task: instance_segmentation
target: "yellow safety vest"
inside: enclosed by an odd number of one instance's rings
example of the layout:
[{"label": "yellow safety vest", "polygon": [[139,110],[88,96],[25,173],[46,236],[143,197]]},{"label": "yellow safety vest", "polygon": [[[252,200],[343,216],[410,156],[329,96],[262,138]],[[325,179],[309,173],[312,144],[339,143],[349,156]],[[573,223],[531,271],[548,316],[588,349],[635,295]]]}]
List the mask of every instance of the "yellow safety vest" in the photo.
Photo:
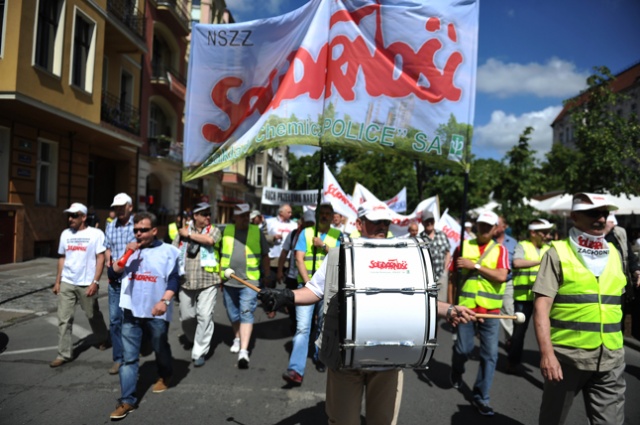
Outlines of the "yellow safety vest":
[{"label": "yellow safety vest", "polygon": [[178,234],[179,230],[176,223],[175,222],[168,224],[168,234],[171,241],[173,241],[176,237]]},{"label": "yellow safety vest", "polygon": [[[246,267],[246,275],[249,280],[259,280],[260,276],[261,245],[260,242],[260,228],[256,225],[250,224],[247,233],[247,239],[245,243]],[[221,247],[220,274],[224,279],[224,272],[230,265],[231,256],[233,252],[235,229],[235,225],[230,224],[225,227],[221,241]]]},{"label": "yellow safety vest", "polygon": [[[305,228],[306,253],[305,253],[304,262],[309,278],[312,276],[314,263],[313,262],[314,257],[313,240],[315,233],[315,226]],[[341,233],[340,231],[334,228],[330,228],[323,241],[327,246],[329,248],[333,248],[337,246],[337,243]],[[325,253],[318,250],[315,254],[315,270],[318,270],[326,255]],[[303,279],[298,273],[297,281],[304,284]]]},{"label": "yellow safety vest", "polygon": [[[464,280],[458,303],[469,308],[481,307],[490,310],[500,309],[502,305],[505,288],[505,283],[494,284],[483,277],[476,271],[464,270],[462,272]],[[486,246],[485,251],[490,250],[480,263],[481,266],[493,269],[497,268],[501,246],[494,241],[490,241]],[[463,243],[463,257],[469,259],[475,263],[479,260],[481,256],[478,244],[476,239],[471,240],[465,240]],[[492,248],[493,244],[498,246]]]},{"label": "yellow safety vest", "polygon": [[[539,268],[539,265],[531,267],[515,269],[513,281],[514,289],[514,301],[533,301],[534,297],[532,290],[533,285],[536,279]],[[526,240],[518,243],[524,248],[524,259],[532,261],[540,261],[543,255],[550,247],[550,246],[544,243],[539,252],[535,246],[531,241]]]},{"label": "yellow safety vest", "polygon": [[622,312],[622,292],[626,282],[619,254],[615,247],[610,243],[608,260],[602,275],[598,278],[582,263],[573,250],[568,240],[552,242],[558,254],[561,265],[563,280],[556,295],[550,312],[551,340],[553,344],[584,349],[595,349],[603,344],[611,350],[622,349],[623,339],[621,328]]}]

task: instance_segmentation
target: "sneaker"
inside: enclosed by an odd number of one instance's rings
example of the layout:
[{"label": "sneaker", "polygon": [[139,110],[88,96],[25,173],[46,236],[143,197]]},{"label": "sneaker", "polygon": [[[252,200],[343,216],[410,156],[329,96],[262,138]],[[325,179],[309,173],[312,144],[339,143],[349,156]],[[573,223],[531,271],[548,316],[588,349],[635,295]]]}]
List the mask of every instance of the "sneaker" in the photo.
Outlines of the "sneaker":
[{"label": "sneaker", "polygon": [[241,369],[248,369],[249,365],[249,360],[250,362],[248,351],[244,350],[241,350],[239,354],[238,361],[238,368]]},{"label": "sneaker", "polygon": [[282,378],[287,382],[293,386],[299,386],[302,384],[303,378],[300,374],[293,370],[287,370],[284,374],[283,372]]},{"label": "sneaker", "polygon": [[162,377],[157,380],[152,390],[153,393],[161,393],[167,390],[169,386],[169,384],[170,378],[162,378]]},{"label": "sneaker", "polygon": [[204,356],[202,356],[198,358],[193,360],[194,367],[200,367],[204,365],[205,364],[205,360]]},{"label": "sneaker", "polygon": [[56,359],[51,362],[50,362],[49,366],[52,368],[56,368],[68,362],[68,360],[61,358],[56,358]]},{"label": "sneaker", "polygon": [[472,404],[478,411],[481,415],[486,416],[492,416],[494,415],[494,411],[489,405],[482,402],[478,400],[474,400],[473,399]]},{"label": "sneaker", "polygon": [[462,387],[463,383],[462,378],[462,374],[460,374],[456,372],[452,369],[450,375],[450,382],[453,388],[455,389],[459,389]]},{"label": "sneaker", "polygon": [[114,363],[112,366],[108,371],[109,374],[111,375],[115,375],[119,373],[119,370],[121,366],[121,364],[117,362],[114,362]]},{"label": "sneaker", "polygon": [[110,419],[113,420],[123,419],[125,417],[131,412],[136,409],[135,406],[131,405],[127,403],[119,403],[115,411],[113,411],[110,415]]},{"label": "sneaker", "polygon": [[240,340],[239,338],[235,338],[233,342],[233,344],[230,349],[230,352],[235,354],[240,352]]}]

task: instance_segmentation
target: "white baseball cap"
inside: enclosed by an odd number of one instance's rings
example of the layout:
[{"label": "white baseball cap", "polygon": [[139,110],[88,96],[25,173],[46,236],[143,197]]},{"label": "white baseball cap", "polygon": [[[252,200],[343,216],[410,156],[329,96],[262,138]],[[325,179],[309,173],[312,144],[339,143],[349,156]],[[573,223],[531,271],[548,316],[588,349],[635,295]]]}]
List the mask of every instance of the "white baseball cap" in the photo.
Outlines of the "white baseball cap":
[{"label": "white baseball cap", "polygon": [[529,230],[548,230],[554,227],[554,224],[545,219],[537,219],[533,221],[533,222],[529,224],[528,229]]},{"label": "white baseball cap", "polygon": [[239,215],[244,214],[250,211],[250,205],[246,203],[240,203],[242,204],[237,204],[234,209],[234,215]]},{"label": "white baseball cap", "polygon": [[125,193],[120,193],[115,196],[111,205],[112,207],[119,206],[123,206],[127,204],[133,205],[132,204],[132,200],[130,196]]},{"label": "white baseball cap", "polygon": [[498,224],[498,215],[492,211],[486,210],[480,214],[476,221],[478,223],[482,222],[483,223],[490,224],[488,225],[494,226]]},{"label": "white baseball cap", "polygon": [[581,192],[573,195],[572,204],[572,211],[581,211],[595,209],[605,207],[610,211],[619,209],[609,201],[609,197],[604,194],[600,194]]},{"label": "white baseball cap", "polygon": [[250,219],[252,220],[257,217],[261,215],[261,212],[258,210],[252,210],[250,214]]},{"label": "white baseball cap", "polygon": [[387,220],[391,221],[392,217],[389,209],[387,205],[381,202],[366,201],[358,207],[358,218],[364,217],[368,220],[372,221],[383,220]]},{"label": "white baseball cap", "polygon": [[606,220],[607,222],[611,222],[615,225],[618,225],[618,222],[614,214],[610,213]]},{"label": "white baseball cap", "polygon": [[200,211],[210,210],[210,204],[209,204],[205,202],[202,202],[197,204],[193,211],[194,215],[196,213],[202,212]]},{"label": "white baseball cap", "polygon": [[81,203],[72,203],[70,207],[68,209],[64,210],[64,213],[82,213],[83,215],[87,215],[87,207]]}]

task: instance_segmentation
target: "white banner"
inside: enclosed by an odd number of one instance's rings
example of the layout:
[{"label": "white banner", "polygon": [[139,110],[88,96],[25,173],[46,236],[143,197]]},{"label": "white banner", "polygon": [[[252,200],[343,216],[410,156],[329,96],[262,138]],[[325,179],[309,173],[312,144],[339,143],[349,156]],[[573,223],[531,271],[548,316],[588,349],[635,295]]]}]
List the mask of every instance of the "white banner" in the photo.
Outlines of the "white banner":
[{"label": "white banner", "polygon": [[407,192],[405,186],[399,193],[392,198],[388,200],[384,201],[389,207],[389,208],[398,213],[402,213],[406,212],[407,206]]},{"label": "white banner", "polygon": [[261,205],[279,205],[288,204],[292,206],[296,205],[300,206],[313,204],[317,202],[318,190],[311,190],[289,191],[281,189],[267,187],[263,187]]},{"label": "white banner", "polygon": [[194,25],[192,30],[185,118],[184,149],[185,181],[222,169],[258,151],[282,145],[318,145],[320,140],[328,144],[407,155],[426,160],[432,155],[460,161],[471,134],[444,134],[439,129],[453,117],[458,124],[471,126],[474,118],[479,2],[475,0],[460,1],[442,0],[313,0],[298,9],[282,16],[236,24]]},{"label": "white banner", "polygon": [[[448,213],[448,208],[443,214],[440,220],[436,220],[435,228],[443,232],[447,237],[449,241],[450,245],[450,251],[452,255],[457,247],[460,245],[460,237],[461,227],[459,223],[452,217]],[[465,239],[468,239],[468,235],[465,231]]]}]

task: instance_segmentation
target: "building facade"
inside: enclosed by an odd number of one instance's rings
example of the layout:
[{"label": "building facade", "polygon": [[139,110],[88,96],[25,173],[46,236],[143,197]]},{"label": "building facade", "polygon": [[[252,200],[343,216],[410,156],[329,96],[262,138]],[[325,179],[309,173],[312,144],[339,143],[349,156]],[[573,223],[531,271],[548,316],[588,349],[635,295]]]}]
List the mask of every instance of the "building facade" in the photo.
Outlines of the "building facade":
[{"label": "building facade", "polygon": [[93,207],[104,221],[114,194],[123,191],[130,193],[136,201],[139,196],[137,186],[139,153],[144,144],[141,134],[141,58],[147,51],[144,14],[133,1],[115,0],[4,0],[1,7],[0,50],[0,229],[1,263],[24,261],[38,256],[55,255],[60,231],[68,226],[62,211],[72,202],[81,202]]}]

